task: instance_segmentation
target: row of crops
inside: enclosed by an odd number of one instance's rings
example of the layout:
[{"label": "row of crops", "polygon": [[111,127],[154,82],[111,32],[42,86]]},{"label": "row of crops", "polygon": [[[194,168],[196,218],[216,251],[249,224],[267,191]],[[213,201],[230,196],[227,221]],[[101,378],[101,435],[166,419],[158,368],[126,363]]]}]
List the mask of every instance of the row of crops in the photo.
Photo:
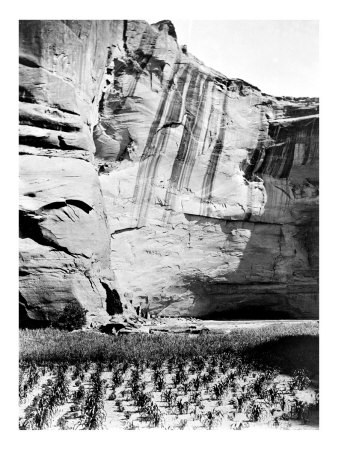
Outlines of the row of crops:
[{"label": "row of crops", "polygon": [[295,370],[292,376],[281,375],[274,367],[258,367],[230,351],[207,356],[178,357],[156,360],[78,362],[72,365],[61,363],[36,364],[32,362],[21,361],[19,387],[20,412],[19,429],[80,429],[87,430],[121,428],[132,430],[146,428],[183,429],[212,429],[221,427],[239,430],[247,427],[264,426],[282,429],[315,424],[318,416],[319,398],[318,393],[311,384],[308,374],[304,369]]}]

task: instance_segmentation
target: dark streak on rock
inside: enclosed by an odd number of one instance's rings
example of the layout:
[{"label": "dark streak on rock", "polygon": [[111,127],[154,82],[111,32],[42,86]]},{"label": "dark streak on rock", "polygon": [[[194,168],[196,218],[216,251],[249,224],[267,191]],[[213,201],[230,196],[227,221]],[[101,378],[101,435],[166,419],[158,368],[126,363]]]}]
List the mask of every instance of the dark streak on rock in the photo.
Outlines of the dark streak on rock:
[{"label": "dark streak on rock", "polygon": [[216,142],[210,156],[209,161],[203,181],[202,188],[202,196],[204,200],[210,200],[212,196],[213,186],[215,175],[220,158],[223,149],[225,130],[225,121],[227,102],[227,98],[228,97],[224,96],[223,101],[220,124],[218,135]]}]

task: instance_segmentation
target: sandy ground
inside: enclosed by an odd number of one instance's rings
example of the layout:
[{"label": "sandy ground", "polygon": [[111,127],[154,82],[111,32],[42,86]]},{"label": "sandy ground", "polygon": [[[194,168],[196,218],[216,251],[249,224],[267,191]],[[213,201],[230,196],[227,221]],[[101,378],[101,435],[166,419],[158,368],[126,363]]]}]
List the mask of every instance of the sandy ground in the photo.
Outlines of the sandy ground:
[{"label": "sandy ground", "polygon": [[[292,429],[318,429],[318,409],[312,410],[307,424],[295,419],[287,420],[278,420],[278,427],[273,420],[292,410],[296,398],[314,405],[316,398],[315,390],[311,387],[301,391],[289,392],[288,385],[290,377],[285,375],[278,375],[273,381],[286,402],[283,411],[277,403],[272,407],[259,399],[265,411],[264,417],[256,422],[249,422],[247,415],[243,412],[238,412],[232,403],[234,392],[228,391],[218,400],[212,395],[212,386],[225,375],[218,372],[216,378],[210,385],[200,389],[200,401],[198,405],[191,400],[192,390],[184,394],[181,389],[175,388],[173,384],[173,376],[165,366],[165,389],[171,388],[183,402],[188,402],[187,410],[180,414],[176,406],[171,407],[163,400],[161,392],[156,390],[153,380],[153,369],[146,369],[141,375],[141,381],[145,383],[145,392],[151,395],[153,401],[159,408],[161,415],[160,427],[167,430],[178,429],[196,430],[208,428],[205,418],[208,411],[212,412],[219,411],[219,417],[214,422],[211,429],[234,429],[261,428]],[[123,382],[116,390],[116,399],[110,401],[112,372],[106,370],[102,372],[101,378],[106,381],[106,389],[104,401],[105,418],[102,429],[148,429],[153,427],[139,410],[130,396],[128,382],[131,377],[132,367],[123,375]],[[70,394],[68,402],[57,409],[50,424],[49,429],[81,429],[81,408],[74,409],[74,404],[71,399],[80,381],[72,380],[73,367],[67,370],[67,377],[70,382]],[[26,409],[32,402],[33,398],[41,391],[43,385],[49,379],[54,379],[55,375],[48,373],[41,377],[38,383],[20,406],[20,418],[24,419]],[[257,376],[258,372],[252,372],[247,376],[238,378],[236,382],[239,391]],[[92,366],[86,373],[82,382],[87,392],[90,388],[90,376],[96,367]],[[64,425],[60,427],[59,418],[63,418]],[[188,381],[197,376],[189,374]],[[207,369],[202,372],[207,374]],[[116,401],[120,401],[120,407]]]},{"label": "sandy ground", "polygon": [[234,330],[245,329],[259,329],[274,325],[279,325],[284,326],[302,324],[311,324],[316,325],[320,322],[317,320],[263,320],[231,321],[204,320],[184,318],[157,318],[145,321],[142,325],[140,329],[141,332],[149,333],[154,332],[186,332],[188,328],[195,329],[203,329],[211,331],[209,332],[222,333],[228,333]]},{"label": "sandy ground", "polygon": [[319,322],[316,320],[263,320],[241,321],[221,321],[209,320],[201,321],[203,325],[211,331],[218,331],[229,332],[235,329],[256,329],[263,328],[268,326],[277,324],[282,325],[293,325],[307,323],[317,324]]}]

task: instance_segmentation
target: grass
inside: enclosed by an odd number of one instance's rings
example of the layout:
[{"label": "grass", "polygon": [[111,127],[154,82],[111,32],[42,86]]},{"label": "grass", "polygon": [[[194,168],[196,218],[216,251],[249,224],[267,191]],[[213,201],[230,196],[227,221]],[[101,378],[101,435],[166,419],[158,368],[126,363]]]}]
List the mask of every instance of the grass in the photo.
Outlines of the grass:
[{"label": "grass", "polygon": [[[312,352],[318,342],[318,324],[310,323],[302,323],[272,324],[262,328],[234,330],[227,334],[208,334],[195,336],[170,334],[159,335],[136,334],[120,336],[107,335],[95,332],[81,331],[72,333],[51,328],[32,330],[20,330],[20,363],[34,363],[40,365],[55,363],[73,364],[83,362],[112,361],[133,363],[139,361],[159,362],[170,359],[182,360],[200,357],[202,358],[229,352],[245,355],[249,358],[254,355],[255,359],[264,363],[270,362],[278,365],[287,360],[286,366],[301,357]],[[312,365],[308,360],[306,366]],[[304,347],[304,342],[306,350],[304,354]]]}]

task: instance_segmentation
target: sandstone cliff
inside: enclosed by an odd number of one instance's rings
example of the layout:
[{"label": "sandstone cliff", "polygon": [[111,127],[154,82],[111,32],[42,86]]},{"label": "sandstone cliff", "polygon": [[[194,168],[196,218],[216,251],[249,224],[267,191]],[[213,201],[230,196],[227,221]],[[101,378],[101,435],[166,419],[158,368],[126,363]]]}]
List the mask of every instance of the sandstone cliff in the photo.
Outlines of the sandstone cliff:
[{"label": "sandstone cliff", "polygon": [[106,321],[113,311],[109,305],[113,300],[115,313],[136,304],[157,314],[223,318],[272,317],[310,318],[318,316],[318,99],[277,98],[264,94],[257,88],[239,79],[231,79],[205,66],[178,43],[174,27],[169,20],[150,25],[143,21],[29,21],[20,23],[20,220],[21,240],[20,263],[20,298],[23,318],[47,322],[68,301],[78,301],[86,307],[93,320]]}]

